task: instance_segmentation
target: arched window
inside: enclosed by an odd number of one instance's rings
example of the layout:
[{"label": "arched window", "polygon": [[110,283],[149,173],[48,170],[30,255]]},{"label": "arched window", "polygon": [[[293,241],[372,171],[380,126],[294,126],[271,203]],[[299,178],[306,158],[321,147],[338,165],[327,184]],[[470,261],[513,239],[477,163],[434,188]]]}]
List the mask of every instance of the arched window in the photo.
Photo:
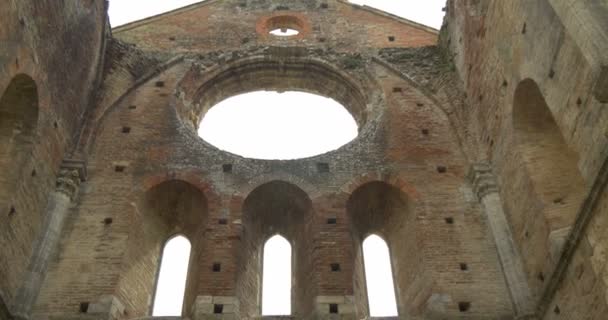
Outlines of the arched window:
[{"label": "arched window", "polygon": [[189,240],[183,236],[176,236],[168,241],[164,247],[162,257],[155,294],[152,316],[181,316],[183,304],[191,246]]},{"label": "arched window", "polygon": [[385,241],[377,235],[369,235],[363,242],[363,251],[365,272],[369,306],[370,310],[370,316],[375,317],[387,317],[398,316],[393,278],[389,250]]},{"label": "arched window", "polygon": [[270,238],[264,245],[263,264],[262,304],[262,315],[291,315],[291,248],[290,243],[281,236],[277,235]]}]

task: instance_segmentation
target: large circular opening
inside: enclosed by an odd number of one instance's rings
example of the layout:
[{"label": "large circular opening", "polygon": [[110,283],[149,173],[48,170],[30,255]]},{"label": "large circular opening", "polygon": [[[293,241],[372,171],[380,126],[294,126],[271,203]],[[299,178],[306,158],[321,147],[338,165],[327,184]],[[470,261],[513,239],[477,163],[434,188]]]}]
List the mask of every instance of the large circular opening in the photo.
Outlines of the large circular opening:
[{"label": "large circular opening", "polygon": [[317,95],[298,91],[291,91],[280,93],[276,91],[257,91],[230,97],[211,108],[205,115],[199,127],[199,136],[209,143],[218,148],[244,157],[271,160],[290,160],[309,157],[335,150],[353,140],[358,134],[357,123],[351,114],[339,103],[334,100]]}]

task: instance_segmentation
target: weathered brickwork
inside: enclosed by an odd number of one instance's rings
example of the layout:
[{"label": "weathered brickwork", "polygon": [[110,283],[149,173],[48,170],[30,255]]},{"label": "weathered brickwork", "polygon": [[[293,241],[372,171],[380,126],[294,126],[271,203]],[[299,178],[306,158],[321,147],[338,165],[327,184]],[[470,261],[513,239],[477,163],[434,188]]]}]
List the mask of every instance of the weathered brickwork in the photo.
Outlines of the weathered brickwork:
[{"label": "weathered brickwork", "polygon": [[[186,236],[192,245],[182,317],[170,319],[359,319],[370,318],[361,243],[370,234],[380,235],[389,247],[400,319],[602,319],[608,311],[605,246],[607,225],[608,125],[606,97],[608,5],[596,0],[565,7],[559,0],[448,0],[442,32],[369,8],[338,0],[210,0],[113,29],[107,25],[107,3],[100,1],[11,0],[0,5],[0,319],[150,319],[162,250],[166,242],[176,235]],[[218,150],[198,137],[196,129],[208,110],[227,97],[258,90],[305,91],[336,99],[352,114],[359,127],[358,137],[340,149],[311,158],[283,161],[247,159]],[[262,256],[265,241],[278,233],[292,244],[292,315],[288,317],[261,317]],[[279,38],[268,33],[275,28],[297,28],[299,35]]]}]

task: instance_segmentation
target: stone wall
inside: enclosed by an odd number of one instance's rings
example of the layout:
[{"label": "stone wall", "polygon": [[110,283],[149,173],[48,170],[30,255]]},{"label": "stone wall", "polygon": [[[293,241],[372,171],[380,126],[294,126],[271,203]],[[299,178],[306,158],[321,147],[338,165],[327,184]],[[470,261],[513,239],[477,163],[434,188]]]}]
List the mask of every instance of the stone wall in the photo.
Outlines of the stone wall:
[{"label": "stone wall", "polygon": [[11,1],[0,3],[0,91],[1,145],[0,150],[0,211],[3,219],[0,225],[0,298],[10,309],[20,286],[23,282],[37,237],[44,230],[47,198],[55,186],[55,178],[62,160],[70,157],[69,152],[75,138],[83,124],[82,119],[88,108],[96,83],[101,79],[100,68],[102,57],[106,15],[105,4],[101,1],[75,1],[71,2],[43,1]]}]

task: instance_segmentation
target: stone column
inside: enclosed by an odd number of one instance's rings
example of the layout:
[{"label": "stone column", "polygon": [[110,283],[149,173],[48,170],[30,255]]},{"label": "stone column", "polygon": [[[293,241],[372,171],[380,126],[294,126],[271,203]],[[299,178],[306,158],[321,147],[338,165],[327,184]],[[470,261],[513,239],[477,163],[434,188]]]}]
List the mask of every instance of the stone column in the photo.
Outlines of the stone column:
[{"label": "stone column", "polygon": [[494,239],[505,279],[511,298],[515,314],[515,319],[535,319],[535,312],[534,303],[524,270],[522,259],[518,249],[514,242],[511,230],[503,209],[496,180],[489,165],[484,163],[472,165],[469,175],[469,180],[473,188],[475,194],[481,203],[484,211]]},{"label": "stone column", "polygon": [[84,171],[84,165],[80,168],[73,166],[74,162],[66,161],[62,166],[56,182],[56,189],[49,197],[46,211],[45,220],[33,251],[32,257],[26,273],[24,282],[18,291],[14,301],[13,312],[14,316],[20,319],[28,319],[31,311],[41,289],[42,284],[46,275],[48,265],[50,260],[57,251],[58,246],[64,225],[69,212],[70,205],[75,198],[77,194]]}]

